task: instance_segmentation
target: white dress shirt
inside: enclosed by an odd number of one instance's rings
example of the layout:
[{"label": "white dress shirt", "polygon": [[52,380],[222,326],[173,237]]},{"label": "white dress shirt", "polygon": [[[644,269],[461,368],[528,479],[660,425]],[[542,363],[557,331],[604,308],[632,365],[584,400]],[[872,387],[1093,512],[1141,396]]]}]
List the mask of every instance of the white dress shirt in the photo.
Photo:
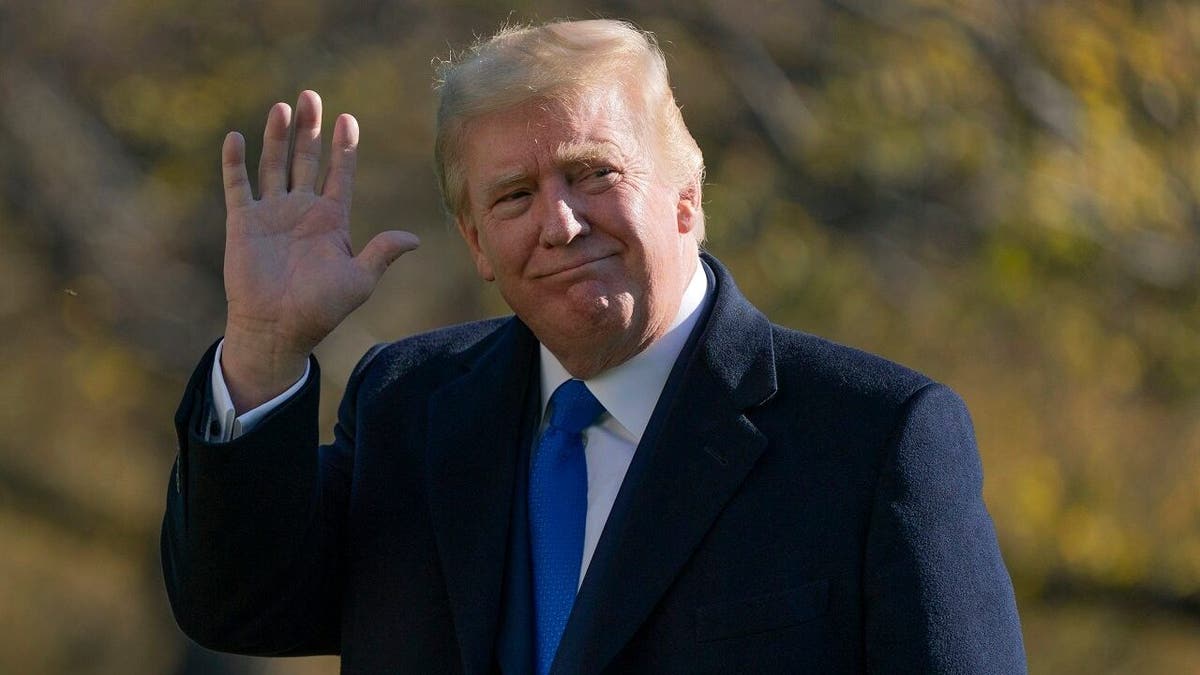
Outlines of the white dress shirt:
[{"label": "white dress shirt", "polygon": [[[665,334],[631,359],[583,382],[606,410],[595,423],[584,430],[588,488],[584,547],[579,580],[581,584],[607,519],[637,447],[641,440],[668,377],[698,319],[707,294],[707,277],[702,264],[697,263],[696,270],[684,293],[677,315]],[[539,437],[547,424],[546,408],[553,392],[571,376],[552,353],[543,344],[540,349],[542,424]]]},{"label": "white dress shirt", "polygon": [[[696,269],[683,295],[678,312],[666,333],[648,347],[627,361],[584,382],[605,409],[595,423],[584,430],[588,486],[584,548],[579,580],[581,584],[618,492],[673,366],[696,324],[709,291],[706,274],[701,263],[697,262]],[[220,366],[222,344],[217,347],[211,378],[213,408],[206,426],[209,442],[226,442],[247,432],[266,415],[300,390],[311,372],[307,365],[303,376],[286,391],[273,399],[241,415],[237,415]],[[554,355],[543,344],[540,348],[540,369],[542,430],[547,423],[546,410],[551,394],[571,376]]]}]

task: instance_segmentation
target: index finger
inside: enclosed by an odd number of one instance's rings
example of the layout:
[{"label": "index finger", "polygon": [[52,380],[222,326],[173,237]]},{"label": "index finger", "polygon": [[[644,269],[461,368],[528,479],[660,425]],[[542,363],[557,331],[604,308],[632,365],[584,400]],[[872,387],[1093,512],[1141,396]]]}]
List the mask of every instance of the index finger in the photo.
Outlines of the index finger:
[{"label": "index finger", "polygon": [[352,115],[343,113],[338,116],[334,126],[329,172],[323,188],[323,196],[342,202],[349,208],[352,198],[354,177],[357,159],[357,149],[359,138],[359,125]]},{"label": "index finger", "polygon": [[234,131],[227,134],[222,145],[222,173],[226,206],[229,211],[248,205],[252,200],[252,194],[245,163],[245,142],[243,136],[238,132]]}]

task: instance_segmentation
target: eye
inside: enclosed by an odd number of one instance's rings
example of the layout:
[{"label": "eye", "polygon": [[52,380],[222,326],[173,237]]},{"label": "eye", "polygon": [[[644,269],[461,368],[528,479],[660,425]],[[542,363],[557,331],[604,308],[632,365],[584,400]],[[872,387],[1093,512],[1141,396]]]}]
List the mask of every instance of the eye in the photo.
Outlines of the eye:
[{"label": "eye", "polygon": [[580,179],[581,185],[586,189],[593,191],[601,191],[606,189],[616,183],[620,177],[620,172],[615,168],[611,166],[599,166],[595,167],[589,167],[582,175]]},{"label": "eye", "polygon": [[530,195],[530,191],[522,189],[523,190],[516,190],[505,194],[501,196],[496,200],[496,204],[499,204],[507,202],[513,202]]},{"label": "eye", "polygon": [[495,218],[506,219],[516,217],[525,212],[529,207],[533,190],[528,188],[518,188],[501,194],[495,198],[490,208],[491,213]]}]

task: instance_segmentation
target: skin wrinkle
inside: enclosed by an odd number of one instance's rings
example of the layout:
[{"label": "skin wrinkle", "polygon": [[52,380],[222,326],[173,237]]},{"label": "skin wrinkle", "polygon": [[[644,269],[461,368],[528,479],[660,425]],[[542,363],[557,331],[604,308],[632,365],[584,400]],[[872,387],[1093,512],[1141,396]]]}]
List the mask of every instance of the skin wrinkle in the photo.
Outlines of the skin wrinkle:
[{"label": "skin wrinkle", "polygon": [[[554,153],[555,164],[566,167],[574,166],[586,171],[594,166],[606,163],[617,150],[611,143],[588,141],[568,141],[559,144]],[[530,182],[531,177],[528,171],[521,169],[504,174],[495,180],[487,183],[480,191],[485,197],[482,203],[493,204],[504,192]],[[538,143],[536,138],[533,143]]]},{"label": "skin wrinkle", "polygon": [[[671,92],[664,58],[652,36],[629,26],[596,30],[598,25],[561,27],[561,31],[542,32],[513,27],[512,32],[472,48],[460,65],[445,60],[439,69],[443,98],[438,114],[438,138],[435,144],[436,161],[445,207],[454,218],[470,209],[461,158],[467,123],[477,118],[538,99],[572,110],[598,93],[619,89],[637,93],[638,101],[629,111],[628,123],[636,127],[635,136],[653,141],[656,146],[651,154],[661,160],[665,174],[681,185],[693,185],[698,204],[703,170],[703,158],[683,123]],[[703,240],[703,214],[698,210],[697,239]]]},{"label": "skin wrinkle", "polygon": [[[471,206],[457,221],[483,279],[496,281],[505,300],[575,377],[585,378],[626,361],[662,335],[677,311],[679,299],[696,265],[697,245],[692,228],[696,211],[688,191],[675,188],[630,119],[637,116],[629,105],[641,105],[641,92],[615,86],[605,91],[581,92],[578,107],[567,107],[556,101],[533,101],[472,120],[463,157]],[[612,173],[586,172],[584,166],[612,168]],[[514,188],[507,194],[498,187]]]}]

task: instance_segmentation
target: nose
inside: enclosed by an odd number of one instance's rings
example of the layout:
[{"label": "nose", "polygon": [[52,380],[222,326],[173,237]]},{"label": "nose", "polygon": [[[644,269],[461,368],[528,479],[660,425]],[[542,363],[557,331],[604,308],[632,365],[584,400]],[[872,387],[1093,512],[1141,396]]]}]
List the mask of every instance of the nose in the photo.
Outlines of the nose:
[{"label": "nose", "polygon": [[540,242],[543,247],[550,248],[568,245],[578,237],[587,235],[590,230],[586,220],[572,202],[568,195],[560,193],[548,197],[540,235]]}]

